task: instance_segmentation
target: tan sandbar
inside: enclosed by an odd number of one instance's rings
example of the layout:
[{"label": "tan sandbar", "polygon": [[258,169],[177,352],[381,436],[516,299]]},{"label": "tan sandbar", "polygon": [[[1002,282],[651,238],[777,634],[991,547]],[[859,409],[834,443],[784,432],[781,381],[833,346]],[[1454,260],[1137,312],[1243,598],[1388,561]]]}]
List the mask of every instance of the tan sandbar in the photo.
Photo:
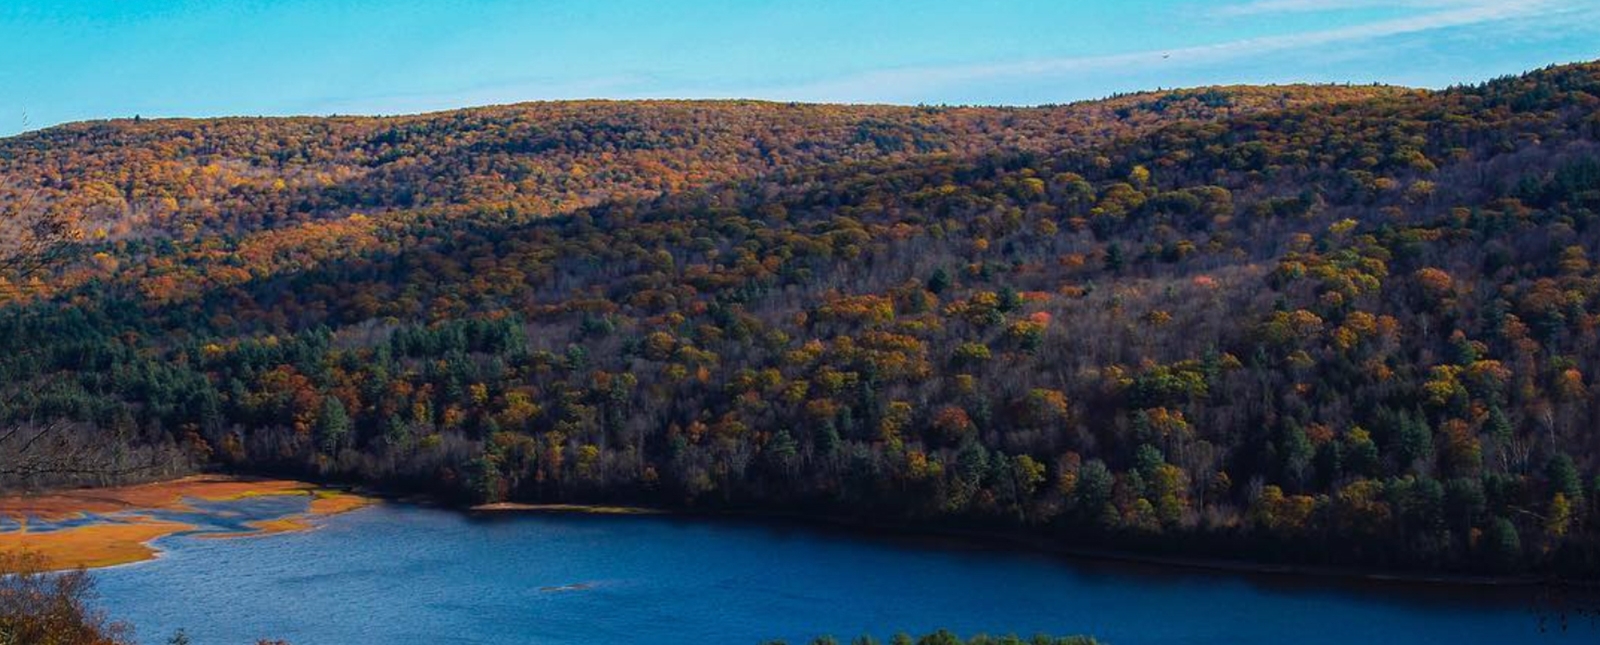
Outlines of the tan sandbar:
[{"label": "tan sandbar", "polygon": [[[35,495],[13,495],[0,497],[0,515],[19,523],[20,528],[0,533],[0,552],[26,550],[40,553],[52,569],[104,567],[146,560],[157,555],[150,542],[165,536],[198,528],[185,523],[158,520],[138,515],[139,511],[168,510],[193,510],[185,500],[230,501],[264,496],[313,495],[307,513],[250,522],[248,532],[207,534],[209,538],[280,533],[310,529],[310,518],[347,512],[373,503],[369,498],[290,480],[266,480],[204,475],[157,483],[111,488],[74,490]],[[46,531],[29,531],[28,522],[58,522],[95,514],[125,513],[112,521]]]}]

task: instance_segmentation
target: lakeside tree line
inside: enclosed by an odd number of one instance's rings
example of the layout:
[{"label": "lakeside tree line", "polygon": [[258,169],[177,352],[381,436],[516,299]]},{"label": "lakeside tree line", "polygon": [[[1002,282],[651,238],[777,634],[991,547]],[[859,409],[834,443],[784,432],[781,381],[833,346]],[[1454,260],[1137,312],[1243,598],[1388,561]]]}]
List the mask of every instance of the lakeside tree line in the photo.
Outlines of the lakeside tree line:
[{"label": "lakeside tree line", "polygon": [[[860,108],[678,103],[475,111],[423,118],[91,124],[0,141],[0,167],[13,185],[43,173],[39,214],[70,217],[85,234],[64,265],[0,284],[0,426],[42,442],[0,441],[0,449],[68,449],[128,477],[208,467],[337,478],[473,501],[609,501],[697,508],[773,508],[1032,535],[1073,544],[1283,561],[1472,572],[1595,572],[1600,565],[1600,395],[1595,392],[1600,319],[1600,65],[1574,65],[1434,93],[1372,88],[1222,88],[1026,110]],[[89,473],[36,473],[13,482],[98,481]]]}]

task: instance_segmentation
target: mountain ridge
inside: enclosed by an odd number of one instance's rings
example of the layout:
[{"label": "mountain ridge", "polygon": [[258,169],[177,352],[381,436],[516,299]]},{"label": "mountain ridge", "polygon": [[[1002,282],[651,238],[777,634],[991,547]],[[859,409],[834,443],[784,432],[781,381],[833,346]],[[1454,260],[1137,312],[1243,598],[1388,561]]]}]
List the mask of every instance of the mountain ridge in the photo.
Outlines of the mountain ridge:
[{"label": "mountain ridge", "polygon": [[[316,182],[353,183],[352,192],[386,192],[358,184],[371,173],[391,173],[372,181],[403,181],[415,186],[444,180],[441,194],[365,205],[376,207],[412,207],[420,200],[482,202],[485,195],[463,195],[456,185],[468,182],[512,208],[554,215],[611,197],[631,198],[736,179],[782,167],[942,152],[968,154],[1004,146],[1046,151],[1099,142],[1119,132],[1144,130],[1174,119],[1219,117],[1222,112],[1268,109],[1298,92],[1361,97],[1389,89],[1330,87],[1240,90],[1207,106],[1202,90],[1130,96],[1054,108],[932,108],[729,102],[574,102],[522,104],[401,117],[287,118],[120,122],[58,127],[0,141],[0,174],[44,177],[45,200],[73,190],[79,198],[70,208],[94,219],[85,228],[126,228],[111,235],[125,235],[156,220],[178,218],[203,228],[209,215],[187,216],[189,192],[200,186],[199,198],[225,200],[224,185],[209,189],[187,175],[209,171],[258,191],[274,189],[278,181],[323,200]],[[352,210],[370,199],[356,195],[336,204]],[[420,159],[421,168],[398,170],[393,162]],[[406,147],[415,136],[431,142],[425,151]],[[317,219],[316,213],[283,213],[294,220]],[[603,165],[601,178],[590,177],[591,168]]]},{"label": "mountain ridge", "polygon": [[[1116,93],[1101,97],[1055,103],[1021,104],[927,104],[785,100],[750,98],[656,98],[618,99],[597,97],[576,99],[539,99],[446,108],[416,112],[388,113],[341,113],[317,114],[124,117],[111,117],[70,121],[0,137],[0,142],[56,130],[79,130],[102,126],[122,127],[141,124],[178,125],[212,122],[378,121],[443,118],[474,113],[556,106],[597,106],[636,105],[649,106],[694,105],[857,108],[947,111],[958,110],[1026,111],[1055,109],[1086,105],[1107,104],[1133,99],[1156,99],[1175,94],[1190,94],[1214,91],[1230,94],[1240,92],[1285,92],[1291,95],[1319,91],[1368,89],[1393,92],[1398,94],[1446,91],[1451,88],[1435,89],[1378,83],[1329,83],[1218,84]],[[1296,100],[1310,101],[1315,99],[1307,97]]]}]

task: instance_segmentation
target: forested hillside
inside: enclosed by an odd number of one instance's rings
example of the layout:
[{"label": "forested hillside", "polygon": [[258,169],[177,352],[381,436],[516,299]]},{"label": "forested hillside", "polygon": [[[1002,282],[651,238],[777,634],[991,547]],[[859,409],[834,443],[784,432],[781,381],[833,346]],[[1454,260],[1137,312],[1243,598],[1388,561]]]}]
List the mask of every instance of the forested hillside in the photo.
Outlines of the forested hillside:
[{"label": "forested hillside", "polygon": [[940,153],[969,154],[1004,148],[1047,152],[1095,144],[1181,120],[1211,120],[1285,107],[1408,93],[1389,87],[1292,86],[1268,88],[1227,88],[1128,95],[1109,100],[1046,108],[953,108],[674,101],[537,103],[405,117],[116,121],[70,125],[0,141],[0,173],[7,178],[8,200],[23,191],[39,191],[56,212],[109,239],[241,232],[345,215],[427,207],[510,216],[560,214],[607,200],[638,198],[736,180],[775,175],[787,169]]},{"label": "forested hillside", "polygon": [[69,223],[83,234],[56,263],[0,283],[0,453],[21,464],[42,453],[71,456],[4,473],[14,482],[93,481],[201,468],[318,475],[475,501],[615,501],[695,508],[779,509],[1024,533],[1077,544],[1316,563],[1491,572],[1600,570],[1600,266],[1600,65],[1575,65],[1439,92],[1343,87],[1229,88],[1134,95],[1094,103],[1031,109],[854,107],[682,102],[534,104],[400,118],[109,122],[56,128],[0,141],[7,217]]}]

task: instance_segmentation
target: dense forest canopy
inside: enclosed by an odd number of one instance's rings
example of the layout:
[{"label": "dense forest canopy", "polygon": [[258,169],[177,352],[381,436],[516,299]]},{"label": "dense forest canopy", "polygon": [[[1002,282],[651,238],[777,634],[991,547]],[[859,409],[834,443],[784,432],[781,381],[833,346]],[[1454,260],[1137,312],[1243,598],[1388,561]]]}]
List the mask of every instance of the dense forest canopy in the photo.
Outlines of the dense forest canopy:
[{"label": "dense forest canopy", "polygon": [[0,429],[34,441],[0,440],[0,455],[60,450],[89,465],[10,473],[9,484],[84,482],[212,468],[322,476],[477,501],[620,501],[692,508],[791,509],[1035,535],[1077,544],[1320,563],[1479,572],[1600,571],[1600,266],[1600,63],[1436,91],[1327,86],[1187,89],[1045,108],[844,107],[734,102],[551,103],[408,117],[105,122],[60,127],[0,141],[0,201],[83,233],[49,271],[0,279]]}]

